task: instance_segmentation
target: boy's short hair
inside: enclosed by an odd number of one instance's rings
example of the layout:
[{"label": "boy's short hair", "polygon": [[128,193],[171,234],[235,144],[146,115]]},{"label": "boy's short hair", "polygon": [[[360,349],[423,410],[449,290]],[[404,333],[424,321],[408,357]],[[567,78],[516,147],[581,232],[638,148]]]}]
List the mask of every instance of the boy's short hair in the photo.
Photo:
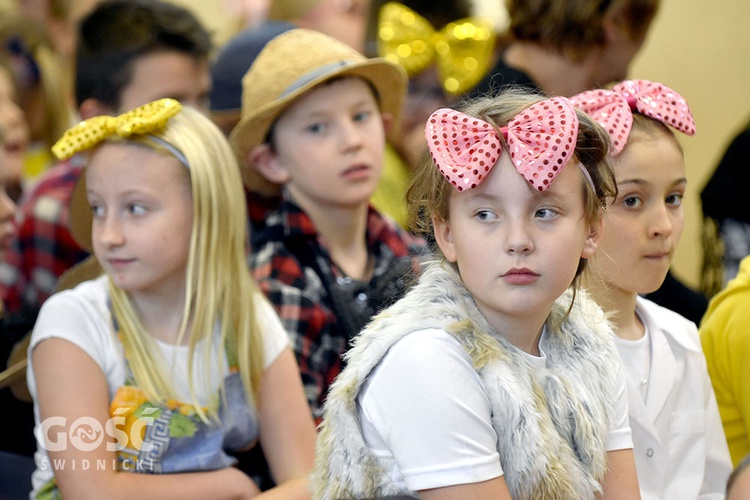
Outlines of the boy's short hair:
[{"label": "boy's short hair", "polygon": [[506,6],[510,20],[510,32],[514,40],[531,42],[572,54],[577,57],[605,41],[603,25],[605,17],[609,16],[617,20],[632,40],[640,39],[645,35],[657,12],[660,0],[506,0]]},{"label": "boy's short hair", "polygon": [[92,98],[114,109],[118,109],[122,91],[131,82],[134,61],[145,55],[159,52],[172,51],[180,52],[199,60],[207,60],[213,47],[210,35],[194,15],[186,9],[167,2],[140,0],[109,0],[99,4],[79,24],[77,47],[75,92],[78,106],[87,99]]},{"label": "boy's short hair", "polygon": [[[230,135],[230,139],[241,162],[245,162],[248,152],[265,142],[273,125],[280,115],[300,96],[319,85],[330,80],[350,76],[361,78],[373,88],[382,112],[392,115],[394,120],[398,120],[406,90],[407,76],[402,68],[381,58],[369,59],[342,42],[318,32],[304,29],[294,29],[277,36],[266,45],[243,78],[242,118]],[[259,182],[258,173],[249,165],[242,169],[245,183],[251,190]]]}]

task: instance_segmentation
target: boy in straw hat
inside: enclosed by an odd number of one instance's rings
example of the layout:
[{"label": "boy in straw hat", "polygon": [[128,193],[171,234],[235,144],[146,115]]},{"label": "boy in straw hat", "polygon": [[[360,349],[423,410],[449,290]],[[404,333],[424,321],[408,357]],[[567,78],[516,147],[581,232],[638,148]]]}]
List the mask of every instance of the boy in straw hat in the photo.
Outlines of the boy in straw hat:
[{"label": "boy in straw hat", "polygon": [[314,31],[295,28],[276,37],[265,46],[243,79],[242,119],[229,136],[243,165],[243,178],[250,192],[282,185],[281,203],[253,228],[249,263],[256,279],[275,307],[292,339],[312,413],[319,420],[325,393],[342,367],[342,357],[352,339],[378,310],[403,295],[408,273],[419,271],[418,259],[425,249],[424,242],[409,235],[369,206],[369,198],[377,186],[383,163],[386,125],[397,119],[407,85],[404,70],[382,59],[368,59],[344,43]]}]

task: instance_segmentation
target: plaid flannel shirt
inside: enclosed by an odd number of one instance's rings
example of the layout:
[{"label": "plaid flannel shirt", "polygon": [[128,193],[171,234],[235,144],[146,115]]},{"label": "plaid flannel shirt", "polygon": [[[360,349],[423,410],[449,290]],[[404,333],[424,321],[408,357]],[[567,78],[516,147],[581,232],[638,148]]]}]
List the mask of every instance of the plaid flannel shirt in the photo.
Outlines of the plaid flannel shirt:
[{"label": "plaid flannel shirt", "polygon": [[74,186],[83,168],[84,160],[82,156],[75,156],[56,165],[46,172],[24,197],[21,205],[18,235],[4,262],[0,263],[0,293],[9,312],[17,312],[24,306],[36,311],[55,290],[58,279],[66,270],[87,257],[89,253],[81,248],[73,239],[68,228],[69,213],[68,206]]},{"label": "plaid flannel shirt", "polygon": [[420,270],[420,261],[428,248],[422,239],[410,235],[371,208],[368,215],[367,228],[367,245],[374,262],[373,277],[366,283],[349,278],[332,262],[326,246],[310,219],[299,207],[289,200],[285,200],[277,209],[269,212],[265,221],[255,220],[251,233],[250,268],[260,287],[274,306],[290,336],[291,343],[296,355],[309,404],[315,418],[319,421],[322,415],[322,406],[329,387],[343,367],[342,355],[348,350],[351,341],[373,314],[401,297]]}]

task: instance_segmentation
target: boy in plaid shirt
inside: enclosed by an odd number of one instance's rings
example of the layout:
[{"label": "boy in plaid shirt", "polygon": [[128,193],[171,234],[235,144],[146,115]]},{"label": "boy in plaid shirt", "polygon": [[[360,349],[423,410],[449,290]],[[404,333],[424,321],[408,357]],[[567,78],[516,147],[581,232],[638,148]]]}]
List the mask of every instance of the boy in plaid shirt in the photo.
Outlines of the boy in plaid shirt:
[{"label": "boy in plaid shirt", "polygon": [[419,267],[419,257],[425,253],[425,242],[405,232],[370,206],[369,200],[378,183],[382,167],[387,125],[398,118],[406,86],[406,76],[399,67],[382,59],[368,59],[341,42],[317,32],[296,28],[269,41],[243,79],[242,119],[229,136],[243,164],[243,177],[250,192],[280,197],[278,205],[252,222],[249,264],[262,289],[274,305],[291,337],[313,416],[319,421],[327,389],[343,366],[343,357],[352,339],[377,311],[401,297]]}]

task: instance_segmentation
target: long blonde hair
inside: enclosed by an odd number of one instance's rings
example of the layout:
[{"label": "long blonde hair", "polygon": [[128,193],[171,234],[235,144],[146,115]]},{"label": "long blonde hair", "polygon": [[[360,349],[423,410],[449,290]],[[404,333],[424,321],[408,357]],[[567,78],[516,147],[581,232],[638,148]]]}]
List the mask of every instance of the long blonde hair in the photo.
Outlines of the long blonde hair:
[{"label": "long blonde hair", "polygon": [[[251,276],[246,261],[247,228],[245,199],[239,168],[231,148],[222,134],[210,120],[194,109],[185,107],[170,120],[165,131],[154,135],[158,140],[165,141],[183,154],[188,163],[193,201],[193,222],[186,276],[185,305],[179,338],[189,337],[189,359],[194,361],[199,343],[205,341],[201,352],[207,364],[218,362],[212,357],[212,334],[216,326],[220,326],[221,354],[226,350],[230,357],[230,365],[237,363],[250,405],[256,404],[264,363],[263,341],[256,313],[258,300],[265,300]],[[128,294],[110,280],[109,285],[113,311],[136,383],[152,402],[164,403],[168,399],[175,399],[175,392],[154,340],[145,328]],[[198,403],[193,384],[192,361],[188,372],[192,402],[202,419],[217,416],[213,408],[203,411]],[[146,135],[136,141],[164,154],[173,154]],[[219,362],[220,372],[225,364]]]}]

